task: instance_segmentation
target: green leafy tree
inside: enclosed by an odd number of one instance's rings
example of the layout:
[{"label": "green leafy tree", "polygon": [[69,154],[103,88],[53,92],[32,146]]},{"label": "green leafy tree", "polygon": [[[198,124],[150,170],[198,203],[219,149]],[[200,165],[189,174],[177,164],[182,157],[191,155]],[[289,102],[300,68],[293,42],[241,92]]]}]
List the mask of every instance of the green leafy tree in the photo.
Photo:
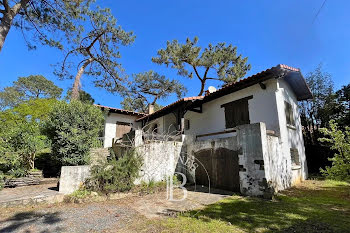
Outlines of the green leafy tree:
[{"label": "green leafy tree", "polygon": [[335,108],[335,117],[337,120],[337,122],[341,127],[348,126],[350,125],[350,84],[343,86],[342,88],[335,93],[336,96],[337,106],[339,107]]},{"label": "green leafy tree", "polygon": [[41,151],[46,148],[48,148],[48,142],[46,136],[42,135],[39,125],[35,122],[22,122],[14,128],[10,137],[8,141],[14,147],[16,151],[20,156],[22,165],[24,169],[34,169],[35,165],[34,163],[36,155]]},{"label": "green leafy tree", "polygon": [[318,139],[320,140],[318,141],[330,144],[331,149],[336,151],[333,157],[328,159],[332,162],[332,166],[328,166],[324,169],[321,169],[322,174],[331,179],[342,180],[350,180],[350,127],[346,126],[343,131],[339,129],[337,124],[333,119],[329,123],[329,129],[326,128],[322,128],[321,131],[326,137]]},{"label": "green leafy tree", "polygon": [[[175,40],[167,42],[167,47],[158,51],[158,56],[152,58],[152,61],[158,64],[164,64],[178,70],[177,74],[192,79],[194,74],[197,77],[201,84],[200,90],[198,95],[200,96],[204,93],[206,82],[209,80],[215,80],[225,83],[223,84],[234,82],[243,77],[251,67],[247,62],[248,58],[247,57],[243,58],[242,55],[237,55],[237,48],[231,45],[226,45],[226,43],[219,43],[215,45],[210,44],[202,51],[201,47],[197,46],[198,38],[196,37],[191,41],[188,37],[185,44],[182,44]],[[202,74],[200,74],[200,70],[202,70]]]},{"label": "green leafy tree", "polygon": [[74,100],[69,103],[61,101],[54,106],[45,123],[45,132],[51,142],[52,148],[52,152],[58,159],[62,165],[83,165],[89,163],[89,152],[93,143],[99,135],[103,127],[104,118],[102,112],[97,107]]},{"label": "green leafy tree", "polygon": [[318,139],[320,135],[319,129],[322,127],[326,127],[329,121],[332,114],[334,107],[334,94],[333,87],[334,85],[330,74],[322,70],[322,65],[320,64],[315,70],[311,72],[306,75],[306,81],[313,95],[313,99],[301,102],[300,105],[302,125],[304,126],[304,136],[306,143],[313,144],[318,144],[317,138]]},{"label": "green leafy tree", "polygon": [[123,76],[123,70],[118,60],[121,56],[119,50],[119,46],[122,45],[126,46],[132,43],[135,37],[132,32],[127,32],[117,25],[117,21],[111,13],[109,9],[99,9],[88,13],[92,28],[84,37],[79,37],[75,39],[75,43],[73,47],[66,55],[60,67],[60,69],[55,72],[60,78],[68,77],[72,78],[69,71],[72,67],[72,63],[68,62],[70,58],[80,61],[78,67],[78,71],[75,75],[71,98],[76,100],[79,99],[80,80],[83,74],[93,77],[95,86],[104,88],[110,91],[119,91],[123,86],[124,77]]},{"label": "green leafy tree", "polygon": [[31,99],[20,104],[13,108],[0,112],[0,121],[1,125],[0,132],[0,170],[6,173],[10,171],[14,172],[20,170],[24,171],[35,167],[34,161],[38,153],[44,149],[49,148],[49,143],[46,137],[42,134],[41,129],[42,123],[47,117],[53,106],[57,101],[56,99]]},{"label": "green leafy tree", "polygon": [[22,33],[27,44],[30,49],[36,49],[35,41],[44,45],[48,45],[62,49],[63,47],[61,43],[62,39],[74,37],[73,35],[79,35],[83,30],[83,28],[79,22],[83,20],[86,13],[90,11],[89,8],[92,0],[79,0],[75,1],[67,0],[44,0],[40,1],[30,0],[14,0],[10,1],[6,0],[0,0],[0,53],[4,45],[5,40],[11,28],[14,27],[22,31]]},{"label": "green leafy tree", "polygon": [[176,80],[171,80],[163,75],[159,75],[158,73],[151,71],[142,73],[134,74],[132,79],[129,83],[129,88],[124,94],[124,99],[121,103],[124,109],[133,111],[146,112],[149,105],[153,105],[156,111],[162,107],[156,103],[158,100],[165,99],[172,94],[176,94],[177,97],[180,98],[188,91],[181,83]]},{"label": "green leafy tree", "polygon": [[47,79],[41,75],[31,75],[27,77],[20,77],[15,81],[13,82],[12,86],[6,87],[0,93],[0,106],[3,108],[9,107],[13,107],[25,101],[41,98],[60,98],[61,94],[63,90],[57,86],[51,81]]}]

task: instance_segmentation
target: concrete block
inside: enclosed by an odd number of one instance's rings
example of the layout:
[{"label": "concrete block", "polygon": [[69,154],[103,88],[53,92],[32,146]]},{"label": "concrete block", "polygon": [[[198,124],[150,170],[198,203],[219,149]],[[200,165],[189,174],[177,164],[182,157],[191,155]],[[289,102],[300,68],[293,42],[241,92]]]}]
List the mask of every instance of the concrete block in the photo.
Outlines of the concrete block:
[{"label": "concrete block", "polygon": [[90,175],[90,166],[62,166],[61,171],[60,182],[59,189],[59,193],[66,194],[70,194],[79,189],[79,188]]}]

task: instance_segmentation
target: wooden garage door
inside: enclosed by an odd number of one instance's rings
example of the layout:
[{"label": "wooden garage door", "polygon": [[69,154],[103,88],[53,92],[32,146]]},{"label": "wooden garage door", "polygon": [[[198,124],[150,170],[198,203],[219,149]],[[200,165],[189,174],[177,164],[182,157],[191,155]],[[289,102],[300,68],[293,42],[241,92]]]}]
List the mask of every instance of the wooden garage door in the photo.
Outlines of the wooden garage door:
[{"label": "wooden garage door", "polygon": [[116,125],[116,138],[118,139],[123,137],[123,135],[130,132],[132,127],[131,127],[130,123],[122,122],[117,122]]},{"label": "wooden garage door", "polygon": [[[207,173],[208,173],[210,180],[210,186],[214,188],[228,190],[236,192],[240,192],[239,178],[239,174],[238,153],[232,150],[224,148],[219,148],[215,150],[210,149],[202,150],[195,153],[195,156],[200,162],[203,166],[199,165],[199,166],[196,170],[196,183],[201,185],[208,186],[209,183]],[[204,170],[203,165],[205,168]]]}]

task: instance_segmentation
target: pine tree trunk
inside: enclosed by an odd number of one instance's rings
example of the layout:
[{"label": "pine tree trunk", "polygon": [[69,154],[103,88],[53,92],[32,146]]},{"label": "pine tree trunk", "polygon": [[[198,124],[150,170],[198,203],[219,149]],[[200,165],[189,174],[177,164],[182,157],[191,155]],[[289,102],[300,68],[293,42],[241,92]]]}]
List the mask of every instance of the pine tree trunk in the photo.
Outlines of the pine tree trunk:
[{"label": "pine tree trunk", "polygon": [[6,38],[8,34],[12,24],[13,18],[10,14],[5,14],[2,19],[0,25],[0,53],[2,49]]},{"label": "pine tree trunk", "polygon": [[198,95],[198,96],[202,96],[204,92],[205,88],[205,80],[204,80],[202,81],[201,82],[201,89]]},{"label": "pine tree trunk", "polygon": [[[21,0],[21,1],[17,3],[11,8],[8,7],[11,7],[7,5],[8,10],[5,9],[6,12],[4,13],[0,23],[0,53],[2,49],[6,38],[9,32],[13,22],[14,17],[18,14],[20,10],[26,6],[28,4],[29,0]],[[5,3],[6,2],[2,3],[5,4]]]},{"label": "pine tree trunk", "polygon": [[86,60],[82,66],[80,68],[76,76],[75,75],[75,80],[73,86],[71,97],[71,100],[79,100],[79,96],[80,84],[81,77],[85,70],[85,68],[94,60],[91,58],[87,60]]}]

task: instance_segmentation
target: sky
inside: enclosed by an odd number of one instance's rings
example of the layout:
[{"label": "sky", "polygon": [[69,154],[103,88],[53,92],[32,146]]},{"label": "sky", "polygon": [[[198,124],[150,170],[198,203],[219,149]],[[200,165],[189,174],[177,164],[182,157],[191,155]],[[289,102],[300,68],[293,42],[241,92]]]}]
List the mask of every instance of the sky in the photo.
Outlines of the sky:
[{"label": "sky", "polygon": [[[176,39],[180,42],[185,42],[187,38],[198,36],[199,40],[198,44],[204,48],[210,43],[224,42],[237,46],[237,51],[244,57],[248,57],[248,62],[252,67],[245,77],[249,76],[279,64],[285,64],[301,69],[304,76],[322,63],[324,71],[331,73],[336,89],[350,83],[350,0],[327,0],[321,10],[320,9],[325,0],[251,0],[247,1],[225,0],[178,0],[174,1],[164,0],[136,0],[132,1],[114,0],[97,0],[97,5],[110,8],[124,30],[133,31],[136,36],[135,42],[129,46],[119,48],[122,56],[120,61],[128,75],[145,71],[152,70],[171,78],[180,80],[189,90],[186,96],[196,96],[199,91],[199,81],[178,76],[176,70],[152,63],[151,58],[156,56],[158,50],[165,47],[168,40]],[[73,86],[73,80],[59,80],[53,73],[54,67],[52,66],[63,59],[63,53],[57,49],[41,46],[37,49],[28,51],[21,32],[12,27],[0,55],[0,88],[8,86],[19,77],[37,74],[43,75],[65,90]],[[96,103],[112,107],[120,107],[121,97],[94,86],[90,77],[82,77],[82,88],[91,94]],[[171,96],[167,99],[163,100],[159,103],[165,105],[177,100],[176,96]],[[218,87],[218,83],[208,83],[206,89],[210,85]]]}]

